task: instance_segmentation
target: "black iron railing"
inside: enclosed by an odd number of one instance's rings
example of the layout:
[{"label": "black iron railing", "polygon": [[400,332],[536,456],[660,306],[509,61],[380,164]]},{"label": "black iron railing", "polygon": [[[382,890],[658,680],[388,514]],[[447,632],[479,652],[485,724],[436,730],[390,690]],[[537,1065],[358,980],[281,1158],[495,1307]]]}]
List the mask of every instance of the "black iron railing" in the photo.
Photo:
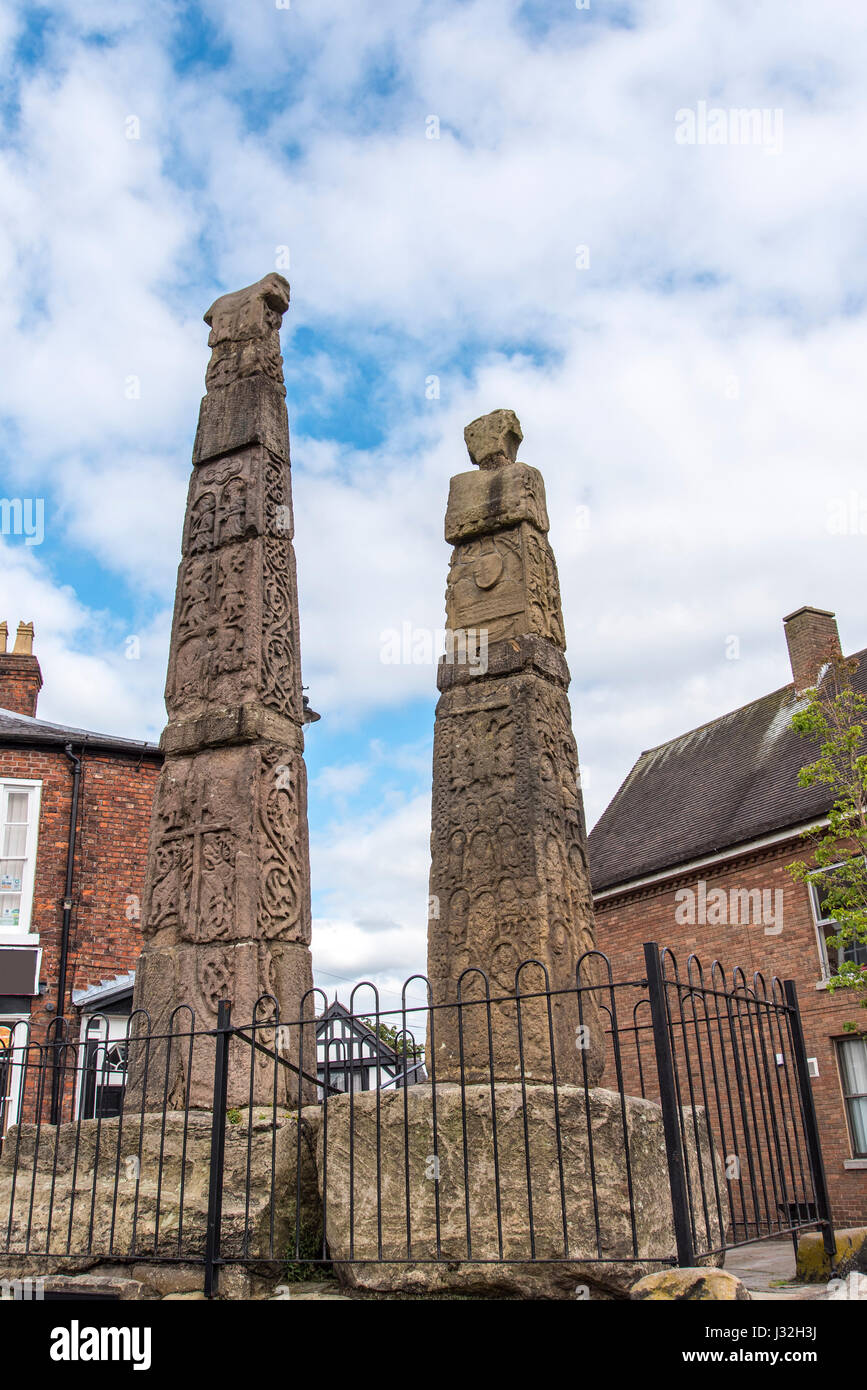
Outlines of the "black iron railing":
[{"label": "black iron railing", "polygon": [[[176,1008],[160,1031],[141,1010],[131,1014],[124,1039],[111,1038],[105,1018],[82,1041],[61,1018],[37,1041],[22,1024],[0,1058],[8,1104],[0,1165],[0,1253],[203,1263],[210,1293],[222,1264],[525,1263],[626,1266],[639,1262],[688,1265],[737,1245],[820,1227],[831,1250],[831,1215],[794,984],[705,968],[691,955],[682,972],[672,953],[647,943],[642,978],[614,981],[609,959],[597,951],[581,957],[573,986],[554,990],[538,961],[520,966],[512,991],[493,990],[482,971],[465,971],[459,996],[437,1002],[424,976],[406,981],[399,1009],[383,1010],[373,984],[355,986],[339,1039],[316,1030],[328,1003],[319,990],[306,996],[299,1019],[283,1020],[273,997],[259,999],[252,1019],[239,1023],[224,1000],[215,1028],[198,1028],[192,1008]],[[605,1022],[603,1076],[585,1041],[589,1017]],[[382,1067],[383,1050],[369,1043],[385,1027],[400,1068]],[[457,1062],[443,1063],[444,1037],[458,1038]],[[563,1018],[575,1020],[575,1039],[564,1045]],[[377,1082],[367,1091],[352,1089],[363,1074]]]}]

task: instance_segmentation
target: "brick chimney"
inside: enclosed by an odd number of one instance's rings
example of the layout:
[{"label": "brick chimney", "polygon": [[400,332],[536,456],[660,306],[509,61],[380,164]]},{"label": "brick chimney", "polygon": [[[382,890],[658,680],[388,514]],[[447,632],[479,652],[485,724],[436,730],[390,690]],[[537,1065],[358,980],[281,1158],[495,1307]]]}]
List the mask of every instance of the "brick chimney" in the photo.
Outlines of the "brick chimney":
[{"label": "brick chimney", "polygon": [[0,708],[35,718],[39,691],[43,683],[39,663],[32,651],[34,631],[33,623],[19,623],[12,653],[7,653],[8,625],[3,620],[0,624]]},{"label": "brick chimney", "polygon": [[842,653],[835,614],[830,611],[807,606],[803,606],[783,619],[795,689],[798,694],[817,685],[820,671],[836,657],[842,657]]}]

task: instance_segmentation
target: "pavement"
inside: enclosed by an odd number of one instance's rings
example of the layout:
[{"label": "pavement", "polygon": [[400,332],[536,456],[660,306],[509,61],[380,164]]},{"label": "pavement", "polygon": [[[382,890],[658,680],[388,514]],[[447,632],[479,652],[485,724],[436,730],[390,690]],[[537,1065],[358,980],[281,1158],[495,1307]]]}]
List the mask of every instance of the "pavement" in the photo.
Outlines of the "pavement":
[{"label": "pavement", "polygon": [[795,1256],[792,1240],[786,1239],[777,1241],[763,1241],[729,1251],[726,1256],[725,1269],[742,1280],[750,1292],[754,1301],[813,1301],[828,1298],[828,1287],[827,1283],[805,1284],[795,1282]]},{"label": "pavement", "polygon": [[[724,1268],[744,1282],[754,1301],[815,1301],[827,1299],[829,1295],[828,1283],[805,1284],[796,1282],[796,1266],[794,1250],[790,1239],[759,1242],[727,1252]],[[314,1280],[279,1287],[271,1297],[276,1300],[341,1300],[356,1298],[399,1298],[399,1295],[363,1294],[359,1291],[341,1292],[334,1279],[325,1281]]]}]

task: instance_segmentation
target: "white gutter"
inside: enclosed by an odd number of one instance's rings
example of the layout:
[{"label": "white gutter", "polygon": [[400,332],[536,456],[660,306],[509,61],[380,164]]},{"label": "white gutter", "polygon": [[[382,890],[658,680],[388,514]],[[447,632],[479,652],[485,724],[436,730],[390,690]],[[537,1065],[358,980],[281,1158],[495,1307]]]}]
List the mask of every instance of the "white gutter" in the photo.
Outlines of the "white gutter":
[{"label": "white gutter", "polygon": [[668,867],[653,874],[631,880],[593,894],[594,903],[598,903],[644,886],[662,882],[704,867],[749,854],[768,846],[796,838],[805,830],[814,827],[824,827],[830,824],[829,817],[818,820],[812,820],[786,830],[751,841],[730,849]]}]

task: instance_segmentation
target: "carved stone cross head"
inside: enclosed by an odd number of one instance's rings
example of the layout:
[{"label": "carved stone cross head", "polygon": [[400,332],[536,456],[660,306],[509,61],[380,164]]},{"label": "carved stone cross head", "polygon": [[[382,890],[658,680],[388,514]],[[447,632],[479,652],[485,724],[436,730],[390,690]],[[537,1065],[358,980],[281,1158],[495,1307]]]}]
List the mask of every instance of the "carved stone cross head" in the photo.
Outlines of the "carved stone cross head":
[{"label": "carved stone cross head", "polygon": [[288,281],[276,272],[271,272],[255,284],[219,297],[204,315],[204,321],[211,329],[207,345],[214,347],[228,339],[235,342],[266,336],[278,328],[290,302],[290,287]]},{"label": "carved stone cross head", "polygon": [[206,374],[207,391],[231,385],[235,381],[261,373],[270,378],[285,395],[278,332],[290,299],[290,286],[284,277],[272,271],[255,285],[222,296],[214,302],[203,318],[211,330],[208,340],[212,355]]},{"label": "carved stone cross head", "polygon": [[484,470],[499,468],[515,462],[518,448],[523,438],[521,426],[516,414],[511,409],[498,409],[471,422],[464,430],[464,437],[472,463]]}]

